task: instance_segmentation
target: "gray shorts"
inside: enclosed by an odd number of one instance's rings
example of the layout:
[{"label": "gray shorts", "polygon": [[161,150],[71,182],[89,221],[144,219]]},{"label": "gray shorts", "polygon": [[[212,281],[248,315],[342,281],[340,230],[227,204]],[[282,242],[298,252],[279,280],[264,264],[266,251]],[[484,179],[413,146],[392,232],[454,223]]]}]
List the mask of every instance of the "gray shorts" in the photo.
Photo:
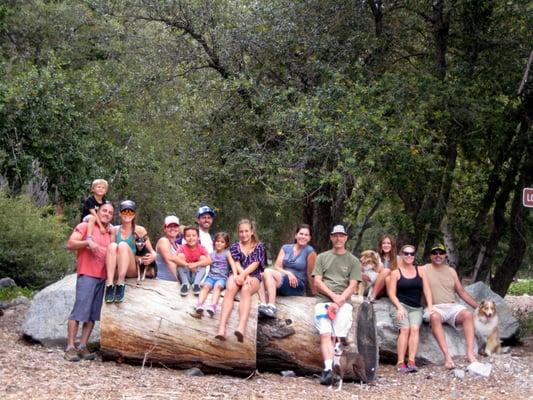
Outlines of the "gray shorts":
[{"label": "gray shorts", "polygon": [[96,278],[84,275],[77,276],[76,289],[76,294],[75,303],[71,313],[68,319],[71,320],[87,322],[88,321],[99,321],[103,299],[105,284],[105,279]]},{"label": "gray shorts", "polygon": [[422,307],[412,307],[403,303],[400,303],[406,311],[406,316],[401,320],[397,320],[397,316],[398,310],[394,306],[390,313],[392,319],[395,325],[398,329],[412,327],[419,327],[422,322]]}]

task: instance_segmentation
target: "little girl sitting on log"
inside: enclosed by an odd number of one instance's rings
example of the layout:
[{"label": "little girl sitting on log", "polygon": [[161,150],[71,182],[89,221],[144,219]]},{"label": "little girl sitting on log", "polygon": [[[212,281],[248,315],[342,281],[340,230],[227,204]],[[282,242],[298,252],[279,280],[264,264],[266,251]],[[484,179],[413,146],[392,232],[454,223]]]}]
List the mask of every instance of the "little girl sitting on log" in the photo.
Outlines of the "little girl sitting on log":
[{"label": "little girl sitting on log", "polygon": [[[202,315],[205,310],[212,318],[216,311],[218,301],[220,297],[221,291],[225,289],[228,276],[231,271],[235,277],[238,273],[237,268],[229,251],[227,250],[230,244],[229,241],[230,239],[228,234],[224,232],[219,232],[214,237],[214,245],[215,251],[210,254],[212,261],[209,272],[205,280],[200,293],[198,301],[195,308],[197,314]],[[211,305],[204,307],[204,303],[211,289],[213,290]]]}]

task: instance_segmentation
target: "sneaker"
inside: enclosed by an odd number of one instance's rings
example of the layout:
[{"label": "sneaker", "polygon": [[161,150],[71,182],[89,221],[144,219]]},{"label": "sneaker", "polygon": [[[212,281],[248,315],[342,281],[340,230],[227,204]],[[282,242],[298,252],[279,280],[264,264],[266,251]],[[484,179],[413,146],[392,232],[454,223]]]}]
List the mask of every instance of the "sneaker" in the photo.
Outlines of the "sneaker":
[{"label": "sneaker", "polygon": [[414,362],[409,362],[407,365],[407,372],[410,373],[415,373],[419,370]]},{"label": "sneaker", "polygon": [[267,304],[262,314],[270,318],[276,318],[277,309],[275,305],[271,304]]},{"label": "sneaker", "polygon": [[64,355],[64,359],[68,361],[75,362],[80,361],[80,357],[78,353],[78,350],[74,348],[70,348],[70,349],[65,350]]},{"label": "sneaker", "polygon": [[197,314],[202,315],[204,311],[204,307],[202,303],[197,303],[195,307],[195,310]]},{"label": "sneaker", "polygon": [[114,302],[116,303],[120,303],[124,301],[125,295],[125,284],[121,284],[123,285],[118,285],[116,286]]},{"label": "sneaker", "polygon": [[189,285],[187,284],[182,284],[181,287],[180,292],[181,296],[187,296],[189,289]]},{"label": "sneaker", "polygon": [[217,306],[216,304],[211,304],[206,310],[210,317],[213,317],[216,312]]},{"label": "sneaker", "polygon": [[196,284],[194,284],[193,287],[193,293],[196,297],[197,296],[200,294],[201,290],[201,289],[200,285]]},{"label": "sneaker", "polygon": [[89,351],[85,346],[84,348],[78,351],[78,355],[81,360],[94,360],[96,357],[96,353],[93,353]]},{"label": "sneaker", "polygon": [[402,363],[397,365],[397,371],[400,373],[409,373],[408,368],[405,363]]},{"label": "sneaker", "polygon": [[116,285],[110,285],[105,287],[105,302],[108,303],[113,303],[115,300]]},{"label": "sneaker", "polygon": [[258,313],[262,315],[265,315],[265,311],[267,308],[267,304],[263,303],[261,303],[260,305],[259,303],[258,309]]},{"label": "sneaker", "polygon": [[323,370],[321,376],[319,380],[319,383],[322,385],[331,385],[333,380],[333,374],[331,369],[329,370]]}]

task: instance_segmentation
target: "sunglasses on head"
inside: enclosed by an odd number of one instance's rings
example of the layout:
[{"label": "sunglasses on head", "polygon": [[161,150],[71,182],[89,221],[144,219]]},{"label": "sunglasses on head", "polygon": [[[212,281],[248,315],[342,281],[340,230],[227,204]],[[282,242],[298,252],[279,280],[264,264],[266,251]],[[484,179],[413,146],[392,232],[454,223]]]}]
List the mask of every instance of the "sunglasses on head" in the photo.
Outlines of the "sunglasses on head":
[{"label": "sunglasses on head", "polygon": [[445,251],[439,250],[435,250],[430,253],[432,255],[442,255],[446,254]]},{"label": "sunglasses on head", "polygon": [[405,252],[404,250],[403,255],[406,256],[413,256],[413,257],[417,254],[414,252]]},{"label": "sunglasses on head", "polygon": [[131,216],[135,215],[135,211],[129,209],[125,209],[125,210],[120,211],[121,215],[127,216]]}]

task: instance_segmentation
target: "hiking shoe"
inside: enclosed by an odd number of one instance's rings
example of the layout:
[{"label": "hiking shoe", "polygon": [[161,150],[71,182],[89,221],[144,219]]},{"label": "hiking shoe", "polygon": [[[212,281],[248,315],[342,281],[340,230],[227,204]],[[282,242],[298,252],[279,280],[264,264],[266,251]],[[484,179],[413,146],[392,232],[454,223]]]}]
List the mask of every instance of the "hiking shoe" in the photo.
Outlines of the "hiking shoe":
[{"label": "hiking shoe", "polygon": [[116,285],[110,285],[105,287],[105,302],[108,303],[113,303],[115,300]]},{"label": "hiking shoe", "polygon": [[78,355],[81,360],[94,360],[96,357],[96,353],[93,353],[89,351],[85,346],[84,348],[78,351]]},{"label": "hiking shoe", "polygon": [[215,304],[213,304],[208,307],[207,308],[206,310],[210,317],[213,317],[216,312],[217,305]]},{"label": "hiking shoe", "polygon": [[263,303],[261,303],[260,305],[259,303],[258,309],[258,313],[262,315],[264,315],[264,313],[267,308],[267,304]]},{"label": "hiking shoe", "polygon": [[408,369],[408,368],[405,363],[402,363],[397,365],[397,371],[400,373],[406,373],[411,372]]},{"label": "hiking shoe", "polygon": [[200,294],[201,290],[200,285],[196,284],[194,284],[193,287],[193,293],[196,297],[197,296]]},{"label": "hiking shoe", "polygon": [[407,372],[410,373],[415,373],[419,370],[418,369],[415,363],[408,363],[407,366]]},{"label": "hiking shoe", "polygon": [[331,369],[329,370],[323,370],[321,376],[319,380],[319,383],[322,385],[331,385],[333,380],[333,374]]},{"label": "hiking shoe", "polygon": [[197,303],[195,307],[195,310],[197,314],[202,315],[204,311],[204,307],[202,303]]},{"label": "hiking shoe", "polygon": [[115,297],[114,302],[119,303],[123,302],[125,297],[125,284],[121,284],[123,285],[117,285],[116,288],[115,293]]},{"label": "hiking shoe", "polygon": [[78,353],[78,350],[74,348],[70,348],[70,349],[65,350],[64,355],[64,359],[68,361],[75,362],[80,361],[80,357]]},{"label": "hiking shoe", "polygon": [[189,285],[187,284],[182,284],[181,287],[180,292],[181,296],[187,296],[189,289]]}]

